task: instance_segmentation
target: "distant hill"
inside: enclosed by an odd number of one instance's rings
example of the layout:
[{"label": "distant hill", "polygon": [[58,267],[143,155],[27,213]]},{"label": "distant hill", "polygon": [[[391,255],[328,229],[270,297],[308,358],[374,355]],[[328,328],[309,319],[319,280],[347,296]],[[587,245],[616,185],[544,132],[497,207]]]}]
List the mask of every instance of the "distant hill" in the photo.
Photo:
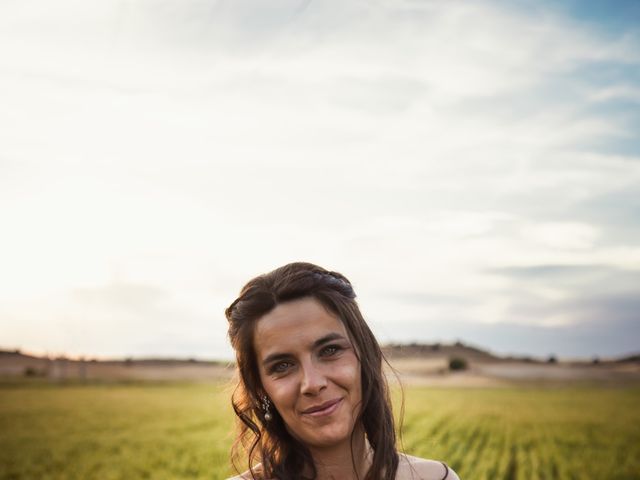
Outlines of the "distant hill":
[{"label": "distant hill", "polygon": [[640,354],[636,354],[636,355],[627,356],[617,359],[616,361],[620,363],[640,363]]},{"label": "distant hill", "polygon": [[66,380],[77,381],[95,380],[104,381],[123,381],[146,380],[158,381],[187,380],[199,381],[226,379],[230,378],[233,370],[231,362],[213,361],[202,361],[194,359],[177,359],[147,358],[137,359],[129,358],[113,360],[79,359],[71,359],[64,357],[39,357],[22,353],[18,350],[0,350],[0,378],[10,379],[20,377],[27,377],[45,379],[56,381]]},{"label": "distant hill", "polygon": [[[554,355],[543,358],[524,355],[515,355],[503,356],[495,354],[485,349],[458,341],[452,344],[440,343],[419,343],[399,344],[393,343],[382,346],[383,353],[390,359],[421,358],[427,359],[444,358],[463,358],[472,363],[518,362],[535,364],[542,363],[556,363],[560,360]],[[616,358],[601,359],[597,357],[573,360],[571,363],[585,364],[590,363],[640,363],[640,354]]]},{"label": "distant hill", "polygon": [[434,343],[430,344],[413,343],[407,344],[387,344],[382,347],[384,353],[390,360],[401,358],[429,358],[454,357],[463,358],[471,362],[495,362],[504,360],[504,358],[495,355],[486,350],[465,344],[458,342],[451,344]]}]

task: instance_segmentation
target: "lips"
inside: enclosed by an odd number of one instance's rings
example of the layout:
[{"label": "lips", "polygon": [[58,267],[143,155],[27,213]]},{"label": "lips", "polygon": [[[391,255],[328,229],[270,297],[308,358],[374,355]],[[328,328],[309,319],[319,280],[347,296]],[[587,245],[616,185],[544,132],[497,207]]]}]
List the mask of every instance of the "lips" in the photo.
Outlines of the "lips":
[{"label": "lips", "polygon": [[318,416],[329,415],[337,409],[341,402],[343,398],[338,398],[309,408],[301,412],[304,414],[312,416]]}]

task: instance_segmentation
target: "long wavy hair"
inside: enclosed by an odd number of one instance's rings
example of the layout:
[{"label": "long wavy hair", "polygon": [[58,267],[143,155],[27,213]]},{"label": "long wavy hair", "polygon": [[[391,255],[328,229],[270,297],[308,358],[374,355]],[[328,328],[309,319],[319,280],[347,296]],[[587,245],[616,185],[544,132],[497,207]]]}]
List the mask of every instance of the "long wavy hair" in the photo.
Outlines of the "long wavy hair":
[{"label": "long wavy hair", "polygon": [[[264,391],[261,383],[253,338],[256,322],[281,303],[305,297],[313,297],[343,322],[356,352],[361,368],[362,403],[356,424],[360,421],[373,452],[372,465],[363,480],[391,480],[395,478],[399,460],[397,452],[394,423],[388,386],[381,365],[385,359],[378,343],[359,310],[351,283],[343,275],[309,263],[298,262],[289,264],[251,280],[243,287],[239,296],[225,311],[229,324],[228,336],[236,353],[238,381],[232,396],[232,404],[238,420],[238,434],[231,451],[232,464],[238,472],[247,468],[254,480],[279,480],[316,479],[317,472],[309,450],[289,433],[283,420],[274,409],[271,420],[265,421],[263,405]],[[310,472],[311,477],[303,477],[301,472]]]}]

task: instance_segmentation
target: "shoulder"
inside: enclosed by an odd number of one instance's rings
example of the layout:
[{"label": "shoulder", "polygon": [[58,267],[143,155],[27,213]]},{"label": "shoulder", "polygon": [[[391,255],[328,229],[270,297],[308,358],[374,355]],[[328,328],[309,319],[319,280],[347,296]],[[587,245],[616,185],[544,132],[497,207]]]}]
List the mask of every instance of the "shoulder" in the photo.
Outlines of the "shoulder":
[{"label": "shoulder", "polygon": [[250,473],[251,472],[247,471],[240,475],[228,478],[227,480],[253,480],[253,478]]},{"label": "shoulder", "polygon": [[[254,480],[254,478],[251,474],[251,472],[247,470],[247,471],[237,476],[231,477],[226,480]],[[260,477],[256,477],[256,479],[260,479]]]},{"label": "shoulder", "polygon": [[[243,473],[237,476],[231,477],[226,480],[254,480],[254,477],[250,474],[252,473],[248,470]],[[263,480],[261,476],[260,475],[260,471],[255,471],[256,475],[255,479],[258,480]]]},{"label": "shoulder", "polygon": [[443,462],[426,459],[403,454],[399,454],[399,463],[397,479],[400,480],[460,480],[458,476],[451,467],[445,467]]},{"label": "shoulder", "polygon": [[[249,471],[246,472],[240,475],[228,478],[227,480],[254,480]],[[255,477],[258,479],[259,479],[259,477]]]}]

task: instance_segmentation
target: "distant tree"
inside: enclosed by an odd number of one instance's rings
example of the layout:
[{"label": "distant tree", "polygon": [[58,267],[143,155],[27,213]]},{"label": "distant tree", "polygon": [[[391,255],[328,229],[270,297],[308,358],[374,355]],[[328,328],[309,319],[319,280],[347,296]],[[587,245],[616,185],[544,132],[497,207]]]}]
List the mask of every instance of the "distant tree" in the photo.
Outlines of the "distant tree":
[{"label": "distant tree", "polygon": [[452,357],[449,361],[449,369],[452,371],[460,371],[465,370],[468,368],[468,364],[466,359],[459,357]]},{"label": "distant tree", "polygon": [[548,358],[546,363],[553,364],[557,363],[557,359],[555,355],[553,354],[551,354]]},{"label": "distant tree", "polygon": [[595,365],[599,364],[600,362],[600,360],[598,356],[594,356],[592,359],[592,363]]}]

